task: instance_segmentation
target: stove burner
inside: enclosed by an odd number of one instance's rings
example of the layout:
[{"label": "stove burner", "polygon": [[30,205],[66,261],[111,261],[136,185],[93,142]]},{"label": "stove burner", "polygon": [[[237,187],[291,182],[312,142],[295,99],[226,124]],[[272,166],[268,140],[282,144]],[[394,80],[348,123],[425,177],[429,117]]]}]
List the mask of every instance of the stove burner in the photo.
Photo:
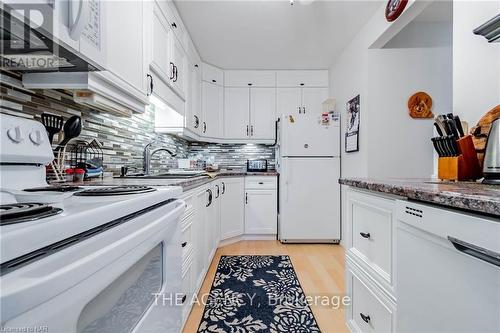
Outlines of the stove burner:
[{"label": "stove burner", "polygon": [[136,194],[145,193],[149,192],[156,191],[156,189],[150,187],[144,186],[136,186],[130,185],[132,186],[119,186],[100,188],[89,189],[75,193],[74,196],[108,196],[119,195]]},{"label": "stove burner", "polygon": [[32,221],[55,215],[60,213],[63,211],[62,209],[38,203],[20,203],[16,204],[12,204],[0,205],[0,225],[5,225],[24,222]]},{"label": "stove burner", "polygon": [[76,191],[83,188],[78,186],[62,185],[55,185],[53,186],[38,187],[32,188],[24,189],[24,191],[29,192],[71,192]]}]

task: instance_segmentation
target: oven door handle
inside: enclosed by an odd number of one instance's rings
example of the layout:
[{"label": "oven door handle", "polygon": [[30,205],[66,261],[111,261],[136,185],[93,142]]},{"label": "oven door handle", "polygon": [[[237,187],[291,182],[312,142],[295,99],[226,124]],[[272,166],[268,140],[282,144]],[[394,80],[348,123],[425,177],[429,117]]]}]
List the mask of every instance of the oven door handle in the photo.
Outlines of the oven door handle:
[{"label": "oven door handle", "polygon": [[457,250],[463,253],[476,258],[494,265],[500,268],[500,254],[495,252],[461,240],[448,236],[447,238]]}]

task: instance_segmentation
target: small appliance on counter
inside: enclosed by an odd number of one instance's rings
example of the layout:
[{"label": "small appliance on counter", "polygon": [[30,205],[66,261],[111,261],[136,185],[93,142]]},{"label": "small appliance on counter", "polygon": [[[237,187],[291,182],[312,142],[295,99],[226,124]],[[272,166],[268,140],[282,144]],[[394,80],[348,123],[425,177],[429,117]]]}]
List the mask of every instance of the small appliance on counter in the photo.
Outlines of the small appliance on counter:
[{"label": "small appliance on counter", "polygon": [[268,170],[268,161],[265,159],[257,159],[253,160],[247,160],[247,171],[250,172],[267,172]]},{"label": "small appliance on counter", "polygon": [[489,133],[487,142],[483,167],[484,178],[483,183],[488,184],[500,184],[500,117],[493,122]]}]

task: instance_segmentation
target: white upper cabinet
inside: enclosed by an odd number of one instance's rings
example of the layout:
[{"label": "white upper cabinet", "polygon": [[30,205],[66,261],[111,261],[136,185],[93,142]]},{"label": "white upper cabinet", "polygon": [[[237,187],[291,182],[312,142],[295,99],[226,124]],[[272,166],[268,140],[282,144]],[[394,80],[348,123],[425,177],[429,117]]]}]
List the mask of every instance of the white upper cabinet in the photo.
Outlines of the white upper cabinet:
[{"label": "white upper cabinet", "polygon": [[202,135],[205,137],[214,138],[218,138],[222,137],[223,100],[223,88],[216,84],[208,82],[202,81],[202,110],[203,114],[202,131]]},{"label": "white upper cabinet", "polygon": [[279,117],[282,115],[297,115],[301,113],[302,107],[302,88],[277,88],[277,116]]},{"label": "white upper cabinet", "polygon": [[170,27],[157,3],[154,1],[152,12],[152,30],[151,32],[152,36],[151,45],[152,49],[151,60],[151,69],[157,74],[159,78],[165,82],[168,82],[172,77],[172,68],[170,64],[170,52],[169,35],[171,31]]},{"label": "white upper cabinet", "polygon": [[223,86],[224,82],[224,72],[220,69],[216,67],[209,64],[204,63],[202,69],[202,80],[221,86]]},{"label": "white upper cabinet", "polygon": [[224,100],[224,139],[239,143],[251,142],[255,140],[264,143],[270,143],[274,142],[275,136],[276,93],[276,88],[271,88],[225,87]]},{"label": "white upper cabinet", "polygon": [[226,87],[224,95],[224,139],[248,139],[250,134],[250,89],[246,87],[245,88],[235,87]]},{"label": "white upper cabinet", "polygon": [[277,86],[280,87],[329,87],[329,77],[328,70],[283,70],[281,71],[277,71]]},{"label": "white upper cabinet", "polygon": [[167,14],[171,7],[164,1],[155,1],[152,3],[151,24],[152,24],[151,31],[152,38],[151,43],[151,52],[150,69],[154,72],[156,77],[165,83],[183,100],[185,100],[185,90],[186,88],[184,84],[186,79],[186,53],[181,42],[179,40],[173,30],[171,24],[167,19]]},{"label": "white upper cabinet", "polygon": [[277,88],[277,116],[285,115],[302,116],[312,115],[313,116],[319,116],[322,111],[322,104],[329,96],[329,88]]},{"label": "white upper cabinet", "polygon": [[[140,1],[102,1],[101,6],[106,6],[107,42],[107,69],[119,78],[123,80],[123,84],[128,85],[145,96],[146,90],[145,86],[146,76],[144,70],[144,54],[145,48],[143,36],[144,36],[143,13],[144,2]],[[122,23],[127,21],[127,25]]]},{"label": "white upper cabinet", "polygon": [[309,115],[317,115],[319,116],[322,112],[322,104],[329,96],[329,88],[302,88],[302,114]]},{"label": "white upper cabinet", "polygon": [[172,71],[172,77],[171,82],[173,87],[179,95],[183,98],[185,98],[185,78],[187,74],[185,70],[187,66],[186,54],[182,46],[182,45],[174,34],[170,34],[172,51],[171,56],[171,62],[173,67]]},{"label": "white upper cabinet", "polygon": [[275,140],[276,100],[276,88],[250,88],[250,139],[269,140]]},{"label": "white upper cabinet", "polygon": [[276,87],[276,71],[261,70],[257,71],[253,70],[228,70],[224,72],[224,85],[227,87]]},{"label": "white upper cabinet", "polygon": [[203,119],[201,109],[201,70],[199,62],[188,61],[187,66],[188,77],[186,107],[185,123],[187,129],[196,134],[201,134],[201,126]]}]

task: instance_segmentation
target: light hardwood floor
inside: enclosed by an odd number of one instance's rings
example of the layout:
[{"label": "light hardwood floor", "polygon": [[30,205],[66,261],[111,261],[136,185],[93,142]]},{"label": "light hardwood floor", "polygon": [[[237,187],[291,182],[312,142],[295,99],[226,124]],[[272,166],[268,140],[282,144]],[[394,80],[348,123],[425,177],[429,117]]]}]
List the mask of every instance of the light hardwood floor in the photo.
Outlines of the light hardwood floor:
[{"label": "light hardwood floor", "polygon": [[[219,248],[216,253],[201,289],[201,294],[208,293],[212,284],[219,260],[222,255],[242,255],[249,254],[272,255],[289,255],[304,291],[307,296],[325,295],[330,297],[335,296],[344,297],[345,286],[344,281],[344,249],[338,245],[316,244],[282,244],[277,241],[242,241]],[[335,309],[320,304],[310,306],[323,333],[348,332],[345,322],[343,308]],[[203,306],[195,304],[185,325],[184,333],[196,333],[204,310]]]}]

